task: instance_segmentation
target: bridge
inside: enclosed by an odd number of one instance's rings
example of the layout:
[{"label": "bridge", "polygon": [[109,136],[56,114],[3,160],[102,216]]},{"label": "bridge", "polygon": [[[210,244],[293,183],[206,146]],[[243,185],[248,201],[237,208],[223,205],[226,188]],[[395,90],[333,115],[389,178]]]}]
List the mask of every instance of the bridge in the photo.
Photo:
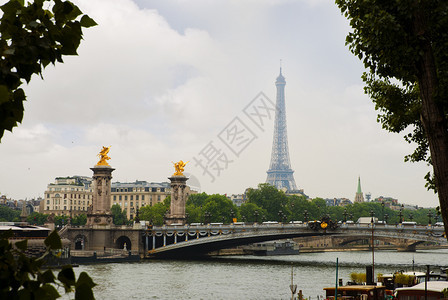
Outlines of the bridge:
[{"label": "bridge", "polygon": [[152,257],[184,257],[199,256],[214,251],[253,243],[290,238],[312,236],[334,235],[351,239],[365,239],[373,236],[375,240],[385,239],[409,251],[415,250],[415,245],[425,242],[433,242],[443,244],[448,244],[443,227],[410,225],[364,224],[328,224],[319,221],[299,224],[284,223],[254,224],[235,223],[231,224],[183,225],[173,225],[155,226],[144,231],[142,240],[146,255]]}]

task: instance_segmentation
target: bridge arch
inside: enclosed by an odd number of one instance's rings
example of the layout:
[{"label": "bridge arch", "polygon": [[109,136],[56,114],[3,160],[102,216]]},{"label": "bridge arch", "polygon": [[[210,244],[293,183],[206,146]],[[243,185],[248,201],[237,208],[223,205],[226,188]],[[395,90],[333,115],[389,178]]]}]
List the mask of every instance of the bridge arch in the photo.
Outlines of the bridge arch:
[{"label": "bridge arch", "polygon": [[74,249],[77,250],[81,250],[88,249],[88,241],[86,236],[82,234],[79,234],[75,237],[74,242]]},{"label": "bridge arch", "polygon": [[126,245],[126,250],[132,250],[132,244],[130,238],[124,235],[122,235],[116,239],[115,246],[118,249],[124,249],[125,243]]}]

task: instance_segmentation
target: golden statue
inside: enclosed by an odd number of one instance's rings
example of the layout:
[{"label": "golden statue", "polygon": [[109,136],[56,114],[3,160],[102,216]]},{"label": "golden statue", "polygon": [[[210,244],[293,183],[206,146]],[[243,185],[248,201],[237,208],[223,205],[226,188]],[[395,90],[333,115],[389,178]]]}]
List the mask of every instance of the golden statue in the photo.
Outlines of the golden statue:
[{"label": "golden statue", "polygon": [[109,166],[109,165],[106,161],[112,159],[107,155],[110,150],[111,146],[107,147],[104,147],[103,145],[103,147],[99,154],[96,155],[100,157],[100,159],[97,164],[97,165],[102,166]]},{"label": "golden statue", "polygon": [[181,159],[180,161],[176,163],[172,162],[176,171],[173,175],[174,176],[183,176],[184,166],[190,161],[188,161],[184,163]]}]

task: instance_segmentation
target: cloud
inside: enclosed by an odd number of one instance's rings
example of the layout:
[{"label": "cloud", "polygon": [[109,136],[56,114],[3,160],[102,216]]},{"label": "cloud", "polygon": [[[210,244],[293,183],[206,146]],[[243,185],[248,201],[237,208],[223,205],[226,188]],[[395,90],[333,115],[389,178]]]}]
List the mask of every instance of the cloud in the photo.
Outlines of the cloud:
[{"label": "cloud", "polygon": [[12,134],[6,133],[0,145],[0,169],[9,171],[0,173],[0,192],[16,198],[32,197],[44,193],[47,184],[59,176],[76,175],[91,175],[89,168],[95,164],[101,146],[112,145],[111,152],[114,180],[125,181],[143,180],[162,181],[172,174],[172,161],[191,160],[186,170],[197,178],[202,190],[208,193],[241,193],[265,180],[271,153],[273,129],[273,119],[256,132],[256,139],[237,157],[221,144],[221,153],[226,153],[232,161],[213,182],[192,159],[211,142],[219,143],[218,134],[236,117],[244,117],[242,110],[261,90],[274,102],[276,93],[274,82],[279,70],[279,59],[283,60],[283,73],[286,78],[286,101],[290,157],[297,184],[310,196],[353,198],[359,174],[364,190],[372,192],[372,197],[393,196],[406,203],[436,205],[436,197],[424,189],[423,175],[427,172],[427,166],[403,163],[403,156],[412,151],[412,147],[404,142],[401,136],[386,133],[377,122],[373,104],[363,92],[361,78],[363,66],[344,45],[348,25],[335,4],[323,0],[247,1],[183,1],[77,0],[76,4],[100,25],[84,30],[84,37],[77,56],[65,58],[65,63],[45,69],[43,82],[36,76],[26,88],[27,97],[24,121]]}]

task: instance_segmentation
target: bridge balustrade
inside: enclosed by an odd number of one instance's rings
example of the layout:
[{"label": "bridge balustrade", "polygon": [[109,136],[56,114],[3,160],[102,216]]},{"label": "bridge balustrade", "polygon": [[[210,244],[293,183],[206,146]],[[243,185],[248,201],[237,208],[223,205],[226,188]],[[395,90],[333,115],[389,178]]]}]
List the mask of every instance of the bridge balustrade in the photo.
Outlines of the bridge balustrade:
[{"label": "bridge balustrade", "polygon": [[216,243],[220,242],[230,244],[233,239],[241,244],[242,239],[250,243],[256,241],[265,241],[283,238],[289,238],[302,236],[325,235],[371,236],[373,230],[375,237],[380,237],[421,241],[446,242],[443,227],[439,228],[432,226],[405,225],[401,224],[396,225],[382,224],[363,224],[342,223],[335,229],[315,227],[312,231],[309,227],[307,222],[302,224],[294,223],[273,223],[265,224],[261,223],[211,224],[170,225],[156,226],[146,230],[144,234],[145,249],[151,253],[167,251],[178,248]]}]

